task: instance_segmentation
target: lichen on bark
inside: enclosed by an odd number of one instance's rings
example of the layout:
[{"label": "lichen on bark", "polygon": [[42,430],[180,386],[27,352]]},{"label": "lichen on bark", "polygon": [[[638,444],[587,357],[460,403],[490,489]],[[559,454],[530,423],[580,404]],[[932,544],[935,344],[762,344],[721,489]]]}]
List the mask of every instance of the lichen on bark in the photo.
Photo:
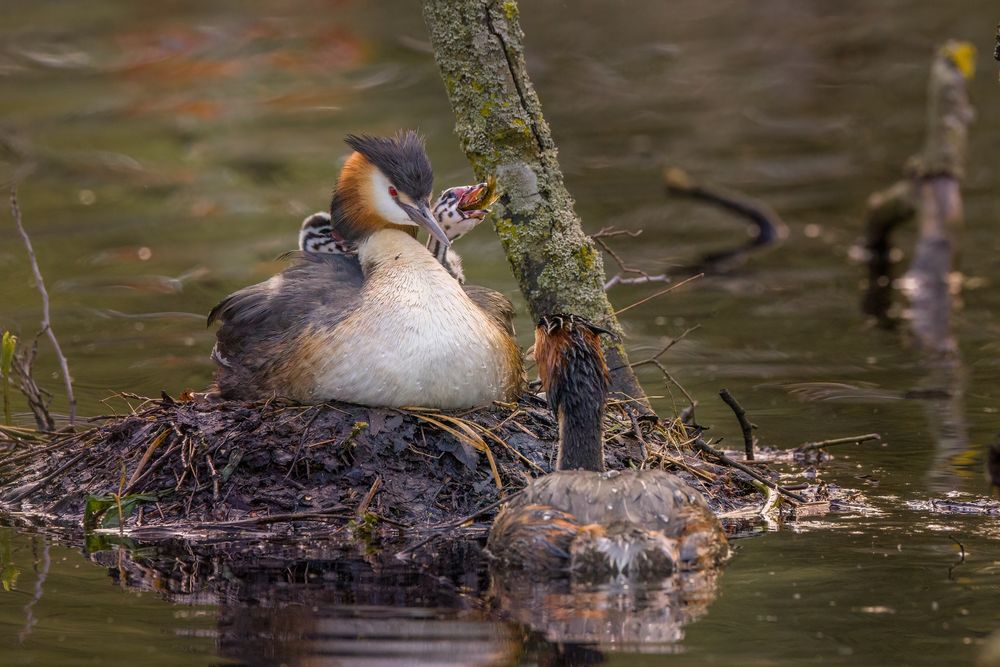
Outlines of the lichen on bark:
[{"label": "lichen on bark", "polygon": [[[424,13],[435,55],[456,119],[456,134],[479,179],[494,174],[503,195],[492,221],[533,317],[560,312],[580,314],[620,334],[621,328],[603,288],[605,277],[601,255],[584,232],[572,198],[565,186],[555,144],[525,66],[522,31],[518,21],[518,4],[512,0],[424,0]],[[620,342],[609,342],[606,351],[616,392],[638,399],[644,408],[649,407]]]}]

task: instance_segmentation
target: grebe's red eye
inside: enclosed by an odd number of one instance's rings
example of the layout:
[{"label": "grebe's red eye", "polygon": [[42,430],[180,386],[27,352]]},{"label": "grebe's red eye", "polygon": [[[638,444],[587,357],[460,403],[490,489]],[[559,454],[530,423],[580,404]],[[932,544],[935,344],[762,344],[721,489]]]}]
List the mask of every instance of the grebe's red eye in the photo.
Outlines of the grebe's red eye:
[{"label": "grebe's red eye", "polygon": [[391,186],[389,186],[388,191],[389,195],[394,198],[398,196],[398,193],[395,187]]}]

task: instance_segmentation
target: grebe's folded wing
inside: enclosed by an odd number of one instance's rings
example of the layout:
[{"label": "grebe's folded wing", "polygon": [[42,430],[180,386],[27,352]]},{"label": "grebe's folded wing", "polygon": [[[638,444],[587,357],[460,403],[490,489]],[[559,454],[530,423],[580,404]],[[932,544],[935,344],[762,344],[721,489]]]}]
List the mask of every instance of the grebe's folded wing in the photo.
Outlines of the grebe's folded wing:
[{"label": "grebe's folded wing", "polygon": [[513,319],[515,311],[513,303],[503,293],[481,286],[464,284],[462,287],[471,300],[482,310],[488,314],[494,321],[510,335],[514,335]]},{"label": "grebe's folded wing", "polygon": [[309,313],[335,319],[346,314],[358,300],[363,279],[362,271],[356,256],[294,252],[289,255],[296,260],[294,264],[266,281],[238,290],[224,299],[211,310],[208,317],[208,325],[220,320],[224,328],[228,325],[278,327],[285,328]]},{"label": "grebe's folded wing", "polygon": [[356,255],[297,253],[298,261],[282,272],[263,282],[242,289],[230,295],[213,308],[208,318],[208,323],[221,322],[212,356],[218,367],[215,378],[217,390],[226,399],[252,399],[278,389],[273,379],[282,377],[278,371],[290,354],[289,345],[295,345],[298,335],[314,325],[325,328],[332,328],[358,307],[363,276]]}]

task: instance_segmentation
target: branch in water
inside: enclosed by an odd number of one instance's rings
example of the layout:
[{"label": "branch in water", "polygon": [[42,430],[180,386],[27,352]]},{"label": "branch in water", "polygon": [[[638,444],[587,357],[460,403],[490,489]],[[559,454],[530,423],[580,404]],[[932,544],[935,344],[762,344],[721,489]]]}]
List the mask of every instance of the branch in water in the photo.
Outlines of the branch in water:
[{"label": "branch in water", "polygon": [[805,452],[815,450],[826,447],[844,444],[860,444],[864,442],[871,441],[881,442],[881,435],[877,433],[870,433],[856,436],[830,439],[816,442],[806,443],[798,447],[793,451],[800,452]]},{"label": "branch in water", "polygon": [[693,266],[684,269],[711,272],[725,271],[745,261],[749,253],[783,242],[788,237],[788,227],[775,210],[762,201],[737,192],[714,186],[701,184],[693,180],[688,173],[676,166],[664,170],[663,178],[668,194],[686,197],[712,204],[744,218],[756,227],[756,233],[750,241],[730,250],[705,255]]},{"label": "branch in water", "polygon": [[747,461],[754,461],[754,440],[752,432],[754,426],[749,420],[745,411],[732,394],[726,389],[722,389],[719,393],[721,399],[731,408],[735,415],[741,428],[745,449],[745,456]]},{"label": "branch in water", "polygon": [[58,360],[64,381],[69,407],[69,425],[74,426],[76,414],[76,402],[67,360],[62,351],[60,345],[51,325],[49,298],[30,238],[25,229],[17,199],[17,190],[15,186],[11,188],[10,201],[10,209],[15,224],[25,246],[30,264],[34,275],[35,283],[42,300],[42,332],[46,333],[52,345]]},{"label": "branch in water", "polygon": [[960,184],[965,172],[969,126],[975,115],[968,97],[967,84],[973,73],[975,48],[967,42],[948,41],[939,48],[931,65],[928,88],[927,128],[922,151],[909,159],[904,169],[904,179],[869,197],[865,224],[868,282],[862,306],[865,313],[876,318],[882,327],[891,328],[896,324],[892,311],[894,277],[892,234],[897,227],[915,217],[918,221],[919,235],[905,282],[909,305],[910,329],[920,347],[935,352],[949,354],[955,351],[955,341],[949,326],[952,304],[950,281],[963,221],[963,210]]}]

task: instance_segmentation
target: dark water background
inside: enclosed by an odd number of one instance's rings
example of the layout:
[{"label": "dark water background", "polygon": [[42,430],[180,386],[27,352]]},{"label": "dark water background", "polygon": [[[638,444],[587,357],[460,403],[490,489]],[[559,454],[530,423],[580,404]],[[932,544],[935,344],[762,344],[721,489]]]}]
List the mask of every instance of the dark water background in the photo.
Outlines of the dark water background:
[{"label": "dark water background", "polygon": [[[997,381],[1000,363],[998,177],[1000,87],[990,54],[999,7],[991,1],[681,2],[525,2],[521,8],[532,74],[556,139],[567,180],[589,232],[607,225],[646,230],[640,239],[619,244],[622,254],[653,272],[744,239],[744,225],[714,210],[664,197],[658,175],[663,164],[678,164],[698,177],[767,199],[790,223],[788,243],[725,277],[707,278],[625,315],[630,346],[650,348],[696,324],[702,325],[665,358],[672,372],[701,403],[698,419],[735,446],[739,431],[715,393],[726,386],[744,402],[765,443],[783,448],[816,439],[878,430],[886,444],[839,450],[823,476],[863,491],[879,512],[827,518],[742,541],[706,614],[682,629],[675,642],[605,657],[619,664],[970,664],[1000,623],[1000,524],[996,517],[932,515],[910,502],[943,497],[950,490],[985,496],[984,447],[1000,429]],[[279,270],[275,255],[292,247],[301,217],[325,207],[350,131],[388,133],[404,125],[424,132],[440,186],[472,181],[428,46],[418,3],[337,1],[124,3],[6,1],[0,23],[0,181],[25,162],[35,165],[21,187],[21,205],[53,298],[54,325],[71,363],[84,416],[109,411],[101,402],[118,389],[151,395],[207,385],[212,334],[202,317],[221,296]],[[29,533],[0,528],[0,554],[22,571],[12,592],[0,591],[0,664],[226,664],[220,653],[250,664],[333,664],[332,659],[392,654],[407,664],[429,646],[437,664],[581,661],[597,654],[558,649],[509,615],[483,611],[479,574],[456,572],[437,595],[432,575],[390,565],[309,588],[310,606],[281,600],[287,585],[263,576],[254,605],[207,596],[171,603],[155,592],[124,589],[80,551]],[[980,70],[970,89],[980,116],[972,128],[961,266],[968,283],[953,327],[962,351],[956,364],[933,363],[909,346],[902,335],[873,328],[858,312],[863,268],[850,258],[867,194],[891,182],[923,138],[926,71],[935,45],[952,36],[978,45]],[[0,326],[31,335],[39,318],[38,299],[9,218],[0,223]],[[498,244],[486,225],[459,243],[469,280],[517,293]],[[675,404],[657,375],[642,375],[661,412]],[[634,302],[651,288],[616,287],[610,296],[618,306]],[[58,394],[51,354],[45,350],[39,377]],[[906,391],[948,389],[951,398],[907,399]],[[313,644],[310,638],[367,635],[368,640]],[[323,563],[362,560],[359,554],[320,554]],[[380,627],[413,639],[394,644]],[[527,346],[530,324],[522,315],[519,329]]]}]

